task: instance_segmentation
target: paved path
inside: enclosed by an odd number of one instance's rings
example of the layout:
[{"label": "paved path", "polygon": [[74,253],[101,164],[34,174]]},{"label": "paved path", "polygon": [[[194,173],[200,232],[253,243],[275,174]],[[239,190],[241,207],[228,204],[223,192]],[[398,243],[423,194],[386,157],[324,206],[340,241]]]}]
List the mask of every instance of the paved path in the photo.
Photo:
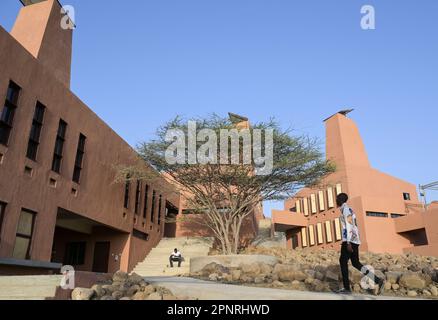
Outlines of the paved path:
[{"label": "paved path", "polygon": [[333,293],[322,293],[269,288],[249,287],[245,286],[224,284],[185,277],[145,277],[146,281],[166,288],[172,291],[172,293],[178,296],[187,296],[201,300],[404,300],[406,299],[384,296],[359,295],[341,295]]}]

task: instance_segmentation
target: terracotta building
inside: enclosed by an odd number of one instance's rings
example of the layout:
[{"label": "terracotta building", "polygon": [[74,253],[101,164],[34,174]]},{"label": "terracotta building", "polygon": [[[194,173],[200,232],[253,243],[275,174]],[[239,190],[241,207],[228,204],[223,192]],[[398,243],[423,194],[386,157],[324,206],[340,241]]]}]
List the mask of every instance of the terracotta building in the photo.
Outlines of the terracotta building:
[{"label": "terracotta building", "polygon": [[[62,265],[73,265],[77,271],[113,272],[119,270],[131,271],[163,237],[194,236],[212,236],[211,231],[185,219],[171,219],[182,215],[196,219],[202,219],[200,215],[192,216],[183,198],[164,177],[148,181],[131,181],[127,183],[114,183],[118,166],[138,165],[138,154],[70,90],[72,47],[72,30],[61,26],[68,16],[61,9],[61,4],[55,0],[22,0],[23,6],[10,33],[0,27],[0,99],[4,103],[0,110],[0,274],[19,274],[57,272]],[[248,218],[243,228],[242,239],[248,243],[258,231],[255,213]],[[258,217],[262,216],[261,207],[254,210]]]},{"label": "terracotta building", "polygon": [[285,201],[285,210],[272,212],[274,230],[285,232],[288,240],[288,247],[293,248],[339,249],[341,239],[340,212],[336,207],[336,195],[343,191],[350,196],[349,203],[357,215],[362,244],[361,250],[384,253],[401,253],[412,252],[425,255],[438,255],[438,206],[431,204],[426,212],[417,195],[416,186],[402,180],[379,171],[371,166],[357,126],[347,115],[348,110],[336,114],[325,120],[326,132],[326,157],[334,162],[337,168],[336,172],[325,178],[318,187],[301,189],[293,198]]},{"label": "terracotta building", "polygon": [[143,259],[162,237],[165,227],[165,215],[179,210],[179,195],[167,192],[171,187],[163,180],[146,182],[114,183],[117,165],[129,165],[138,161],[135,151],[78,98],[69,90],[72,49],[72,30],[61,28],[61,5],[55,0],[41,1],[25,1],[10,34],[0,26],[0,99],[2,101],[0,127],[0,273],[15,273],[44,272],[50,269],[59,271],[61,264],[73,265],[78,270],[109,272],[120,270],[131,270],[136,263]]}]

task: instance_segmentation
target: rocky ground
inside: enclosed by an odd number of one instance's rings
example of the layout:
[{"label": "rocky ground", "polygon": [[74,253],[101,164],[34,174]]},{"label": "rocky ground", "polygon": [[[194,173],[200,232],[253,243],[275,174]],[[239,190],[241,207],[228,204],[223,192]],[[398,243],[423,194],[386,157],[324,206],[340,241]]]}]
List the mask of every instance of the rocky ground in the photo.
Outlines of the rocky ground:
[{"label": "rocky ground", "polygon": [[118,271],[113,276],[111,280],[106,282],[96,284],[91,288],[76,288],[72,291],[71,300],[190,300],[190,298],[173,295],[171,291],[165,288],[153,285],[146,282],[141,276],[134,274],[129,275],[123,271]]},{"label": "rocky ground", "polygon": [[[247,254],[270,255],[279,258],[280,263],[273,266],[262,263],[242,264],[236,268],[229,268],[216,263],[211,263],[198,272],[190,276],[202,279],[226,283],[275,288],[280,288],[306,291],[325,292],[337,291],[341,286],[341,277],[339,265],[339,253],[335,251],[323,250],[290,250],[282,248],[271,248],[249,247],[242,253]],[[410,254],[406,255],[401,255],[362,253],[360,257],[363,264],[374,266],[375,274],[386,279],[384,295],[407,297],[416,297],[438,299],[438,258],[418,256]],[[370,293],[365,284],[361,282],[363,275],[357,270],[350,268],[350,278],[354,293]]]}]

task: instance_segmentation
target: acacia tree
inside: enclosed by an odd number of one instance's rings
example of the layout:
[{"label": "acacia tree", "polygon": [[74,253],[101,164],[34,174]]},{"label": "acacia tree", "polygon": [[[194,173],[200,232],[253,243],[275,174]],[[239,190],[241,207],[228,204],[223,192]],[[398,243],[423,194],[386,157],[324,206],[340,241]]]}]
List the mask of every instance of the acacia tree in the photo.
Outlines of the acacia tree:
[{"label": "acacia tree", "polygon": [[[140,157],[154,167],[163,177],[167,177],[185,197],[188,205],[194,211],[204,215],[200,222],[210,228],[218,241],[224,254],[238,253],[241,227],[244,221],[262,201],[273,200],[283,200],[290,197],[300,188],[317,184],[321,178],[334,170],[334,166],[323,158],[317,140],[304,135],[294,135],[291,130],[282,130],[275,121],[271,120],[265,123],[259,123],[239,129],[239,124],[231,118],[224,118],[214,115],[203,118],[190,119],[196,123],[196,133],[198,138],[195,142],[197,153],[190,149],[189,135],[187,122],[178,117],[166,123],[157,130],[155,139],[140,144],[137,148]],[[244,130],[253,138],[256,130],[272,133],[272,144],[264,143],[260,146],[250,145],[250,149],[244,149],[244,138],[238,136],[234,141],[230,135],[225,142],[212,139],[211,135],[206,138],[205,129],[219,137],[225,129],[240,133]],[[238,142],[233,146],[239,146],[238,162],[225,164],[220,161],[221,155],[205,147],[207,139],[210,145],[218,148],[231,146],[226,153],[231,156],[232,144]],[[272,171],[256,174],[262,164],[251,156],[249,161],[244,162],[245,153],[265,155],[272,150]],[[172,150],[177,138],[169,141],[169,131],[182,133],[179,138],[184,139],[185,145]],[[204,152],[209,161],[193,163],[193,156],[200,156]],[[175,153],[184,153],[179,155],[178,161],[169,161],[169,148]],[[129,168],[130,176],[137,179],[143,174],[136,169]],[[192,162],[188,164],[191,155]]]}]

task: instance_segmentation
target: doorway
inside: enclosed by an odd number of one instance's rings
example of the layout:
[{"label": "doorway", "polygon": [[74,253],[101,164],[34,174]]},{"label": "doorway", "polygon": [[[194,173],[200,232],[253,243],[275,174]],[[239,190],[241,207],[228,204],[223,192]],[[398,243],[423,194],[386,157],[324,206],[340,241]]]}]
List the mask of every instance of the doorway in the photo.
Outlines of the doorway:
[{"label": "doorway", "polygon": [[108,264],[110,252],[110,242],[97,242],[95,243],[94,254],[92,271],[94,272],[103,273],[107,273],[108,271]]}]

